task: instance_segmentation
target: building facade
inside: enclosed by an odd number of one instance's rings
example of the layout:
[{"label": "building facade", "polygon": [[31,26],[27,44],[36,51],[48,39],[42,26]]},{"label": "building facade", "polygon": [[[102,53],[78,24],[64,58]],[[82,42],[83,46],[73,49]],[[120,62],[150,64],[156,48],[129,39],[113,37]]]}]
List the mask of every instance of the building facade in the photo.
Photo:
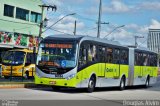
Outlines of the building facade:
[{"label": "building facade", "polygon": [[147,42],[147,46],[149,49],[158,53],[160,53],[160,29],[149,29],[148,39]]},{"label": "building facade", "polygon": [[40,0],[0,0],[0,8],[1,6],[0,13],[0,48],[2,52],[2,49],[11,48],[27,48],[32,49],[34,44],[36,43],[38,45],[37,37],[39,34],[39,25],[41,21],[42,16],[41,14],[42,10],[40,6],[38,5],[42,5],[42,1]]}]

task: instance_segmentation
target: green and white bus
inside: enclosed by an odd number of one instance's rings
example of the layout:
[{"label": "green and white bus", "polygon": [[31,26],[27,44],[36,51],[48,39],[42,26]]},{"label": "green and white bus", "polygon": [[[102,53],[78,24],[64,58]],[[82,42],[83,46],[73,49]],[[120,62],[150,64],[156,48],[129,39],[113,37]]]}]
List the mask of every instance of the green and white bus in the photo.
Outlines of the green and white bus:
[{"label": "green and white bus", "polygon": [[155,83],[156,81],[158,69],[158,63],[157,54],[151,51],[147,50],[140,49],[130,48],[123,46],[116,42],[110,41],[103,39],[86,36],[80,36],[58,35],[48,36],[42,40],[39,46],[39,50],[37,58],[36,69],[35,80],[35,84],[49,85],[53,87],[53,89],[58,89],[62,87],[86,88],[87,88],[88,92],[93,92],[96,87],[106,87],[119,86],[121,90],[125,89],[125,86],[144,85],[147,87],[151,84]]}]

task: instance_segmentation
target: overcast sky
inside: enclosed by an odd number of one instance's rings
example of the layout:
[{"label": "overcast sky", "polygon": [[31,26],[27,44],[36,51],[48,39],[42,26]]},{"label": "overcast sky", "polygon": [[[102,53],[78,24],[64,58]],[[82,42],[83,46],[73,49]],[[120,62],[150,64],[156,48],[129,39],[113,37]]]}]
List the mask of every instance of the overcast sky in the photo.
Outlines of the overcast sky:
[{"label": "overcast sky", "polygon": [[[133,45],[134,43],[134,36],[137,35],[146,37],[138,40],[138,44],[141,46],[146,46],[148,33],[148,29],[151,28],[159,28],[160,30],[160,0],[102,0],[102,22],[108,22],[111,24],[107,25],[102,25],[101,34],[101,38],[102,38],[109,33],[116,27],[118,26],[125,25],[125,27],[117,29],[107,37],[107,39],[114,40],[116,40],[125,45]],[[49,26],[59,19],[68,14],[72,13],[76,13],[76,15],[67,17],[60,22],[53,26],[52,28],[59,31],[71,34],[73,34],[74,24],[75,19],[77,22],[77,34],[83,35],[87,35],[96,37],[97,33],[97,25],[96,23],[98,19],[98,12],[99,0],[43,0],[45,4],[53,5],[53,4],[57,5],[57,10],[56,12],[48,11],[47,14],[47,18],[49,18],[49,22],[48,25]],[[56,31],[50,30],[46,31],[46,35],[50,35],[59,34],[61,33]]]}]

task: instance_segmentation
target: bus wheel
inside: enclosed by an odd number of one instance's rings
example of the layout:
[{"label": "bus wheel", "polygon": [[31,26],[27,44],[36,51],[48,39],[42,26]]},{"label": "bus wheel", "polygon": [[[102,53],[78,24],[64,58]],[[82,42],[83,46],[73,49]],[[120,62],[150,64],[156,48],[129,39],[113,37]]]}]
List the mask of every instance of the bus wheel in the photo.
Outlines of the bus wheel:
[{"label": "bus wheel", "polygon": [[120,83],[120,87],[119,85],[120,90],[124,90],[125,88],[125,79],[126,78],[122,77]]},{"label": "bus wheel", "polygon": [[148,88],[150,85],[150,80],[149,76],[148,76],[145,83],[145,87]]},{"label": "bus wheel", "polygon": [[4,76],[5,79],[9,79],[9,76]]},{"label": "bus wheel", "polygon": [[91,93],[94,91],[95,87],[95,78],[92,76],[89,81],[87,90],[90,94]]}]

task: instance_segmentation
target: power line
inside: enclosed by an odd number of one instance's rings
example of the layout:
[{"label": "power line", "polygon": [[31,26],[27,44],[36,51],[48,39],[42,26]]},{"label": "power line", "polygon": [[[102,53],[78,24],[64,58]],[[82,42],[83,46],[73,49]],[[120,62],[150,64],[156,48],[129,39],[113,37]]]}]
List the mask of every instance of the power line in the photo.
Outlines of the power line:
[{"label": "power line", "polygon": [[138,47],[145,43],[147,40],[146,38],[142,43],[138,45]]},{"label": "power line", "polygon": [[60,31],[59,30],[47,27],[47,28],[56,32],[57,32],[69,35],[74,35],[72,34],[71,34]]},{"label": "power line", "polygon": [[126,25],[122,25],[117,27],[116,27],[110,32],[106,35],[103,37],[105,38],[109,36],[111,34],[116,30],[125,26]]},{"label": "power line", "polygon": [[44,33],[45,32],[52,27],[62,20],[66,17],[77,14],[75,13],[70,13],[72,14],[68,14],[64,16],[51,25],[46,29],[41,33]]},{"label": "power line", "polygon": [[97,27],[93,27],[87,30],[92,30],[95,29],[93,30],[97,29]]},{"label": "power line", "polygon": [[142,38],[144,38],[144,36],[135,36],[135,47],[137,47],[138,46],[137,39]]},{"label": "power line", "polygon": [[[97,20],[96,19],[92,19],[87,17],[85,17],[81,15],[76,13],[76,16],[78,16],[78,18],[89,21],[93,22],[97,22]],[[59,15],[64,14],[62,13],[60,14],[60,11],[59,14]],[[51,19],[56,19],[54,18],[48,18]],[[52,15],[51,14],[51,16],[52,16]]]},{"label": "power line", "polygon": [[87,17],[85,17],[79,14],[76,14],[79,18],[90,21],[94,22],[98,22],[97,21],[96,19],[92,19]]},{"label": "power line", "polygon": [[87,31],[87,32],[81,32],[83,33],[87,35],[88,35],[88,32],[90,30],[94,30],[98,28],[96,27],[91,27],[93,28],[89,28]]}]

